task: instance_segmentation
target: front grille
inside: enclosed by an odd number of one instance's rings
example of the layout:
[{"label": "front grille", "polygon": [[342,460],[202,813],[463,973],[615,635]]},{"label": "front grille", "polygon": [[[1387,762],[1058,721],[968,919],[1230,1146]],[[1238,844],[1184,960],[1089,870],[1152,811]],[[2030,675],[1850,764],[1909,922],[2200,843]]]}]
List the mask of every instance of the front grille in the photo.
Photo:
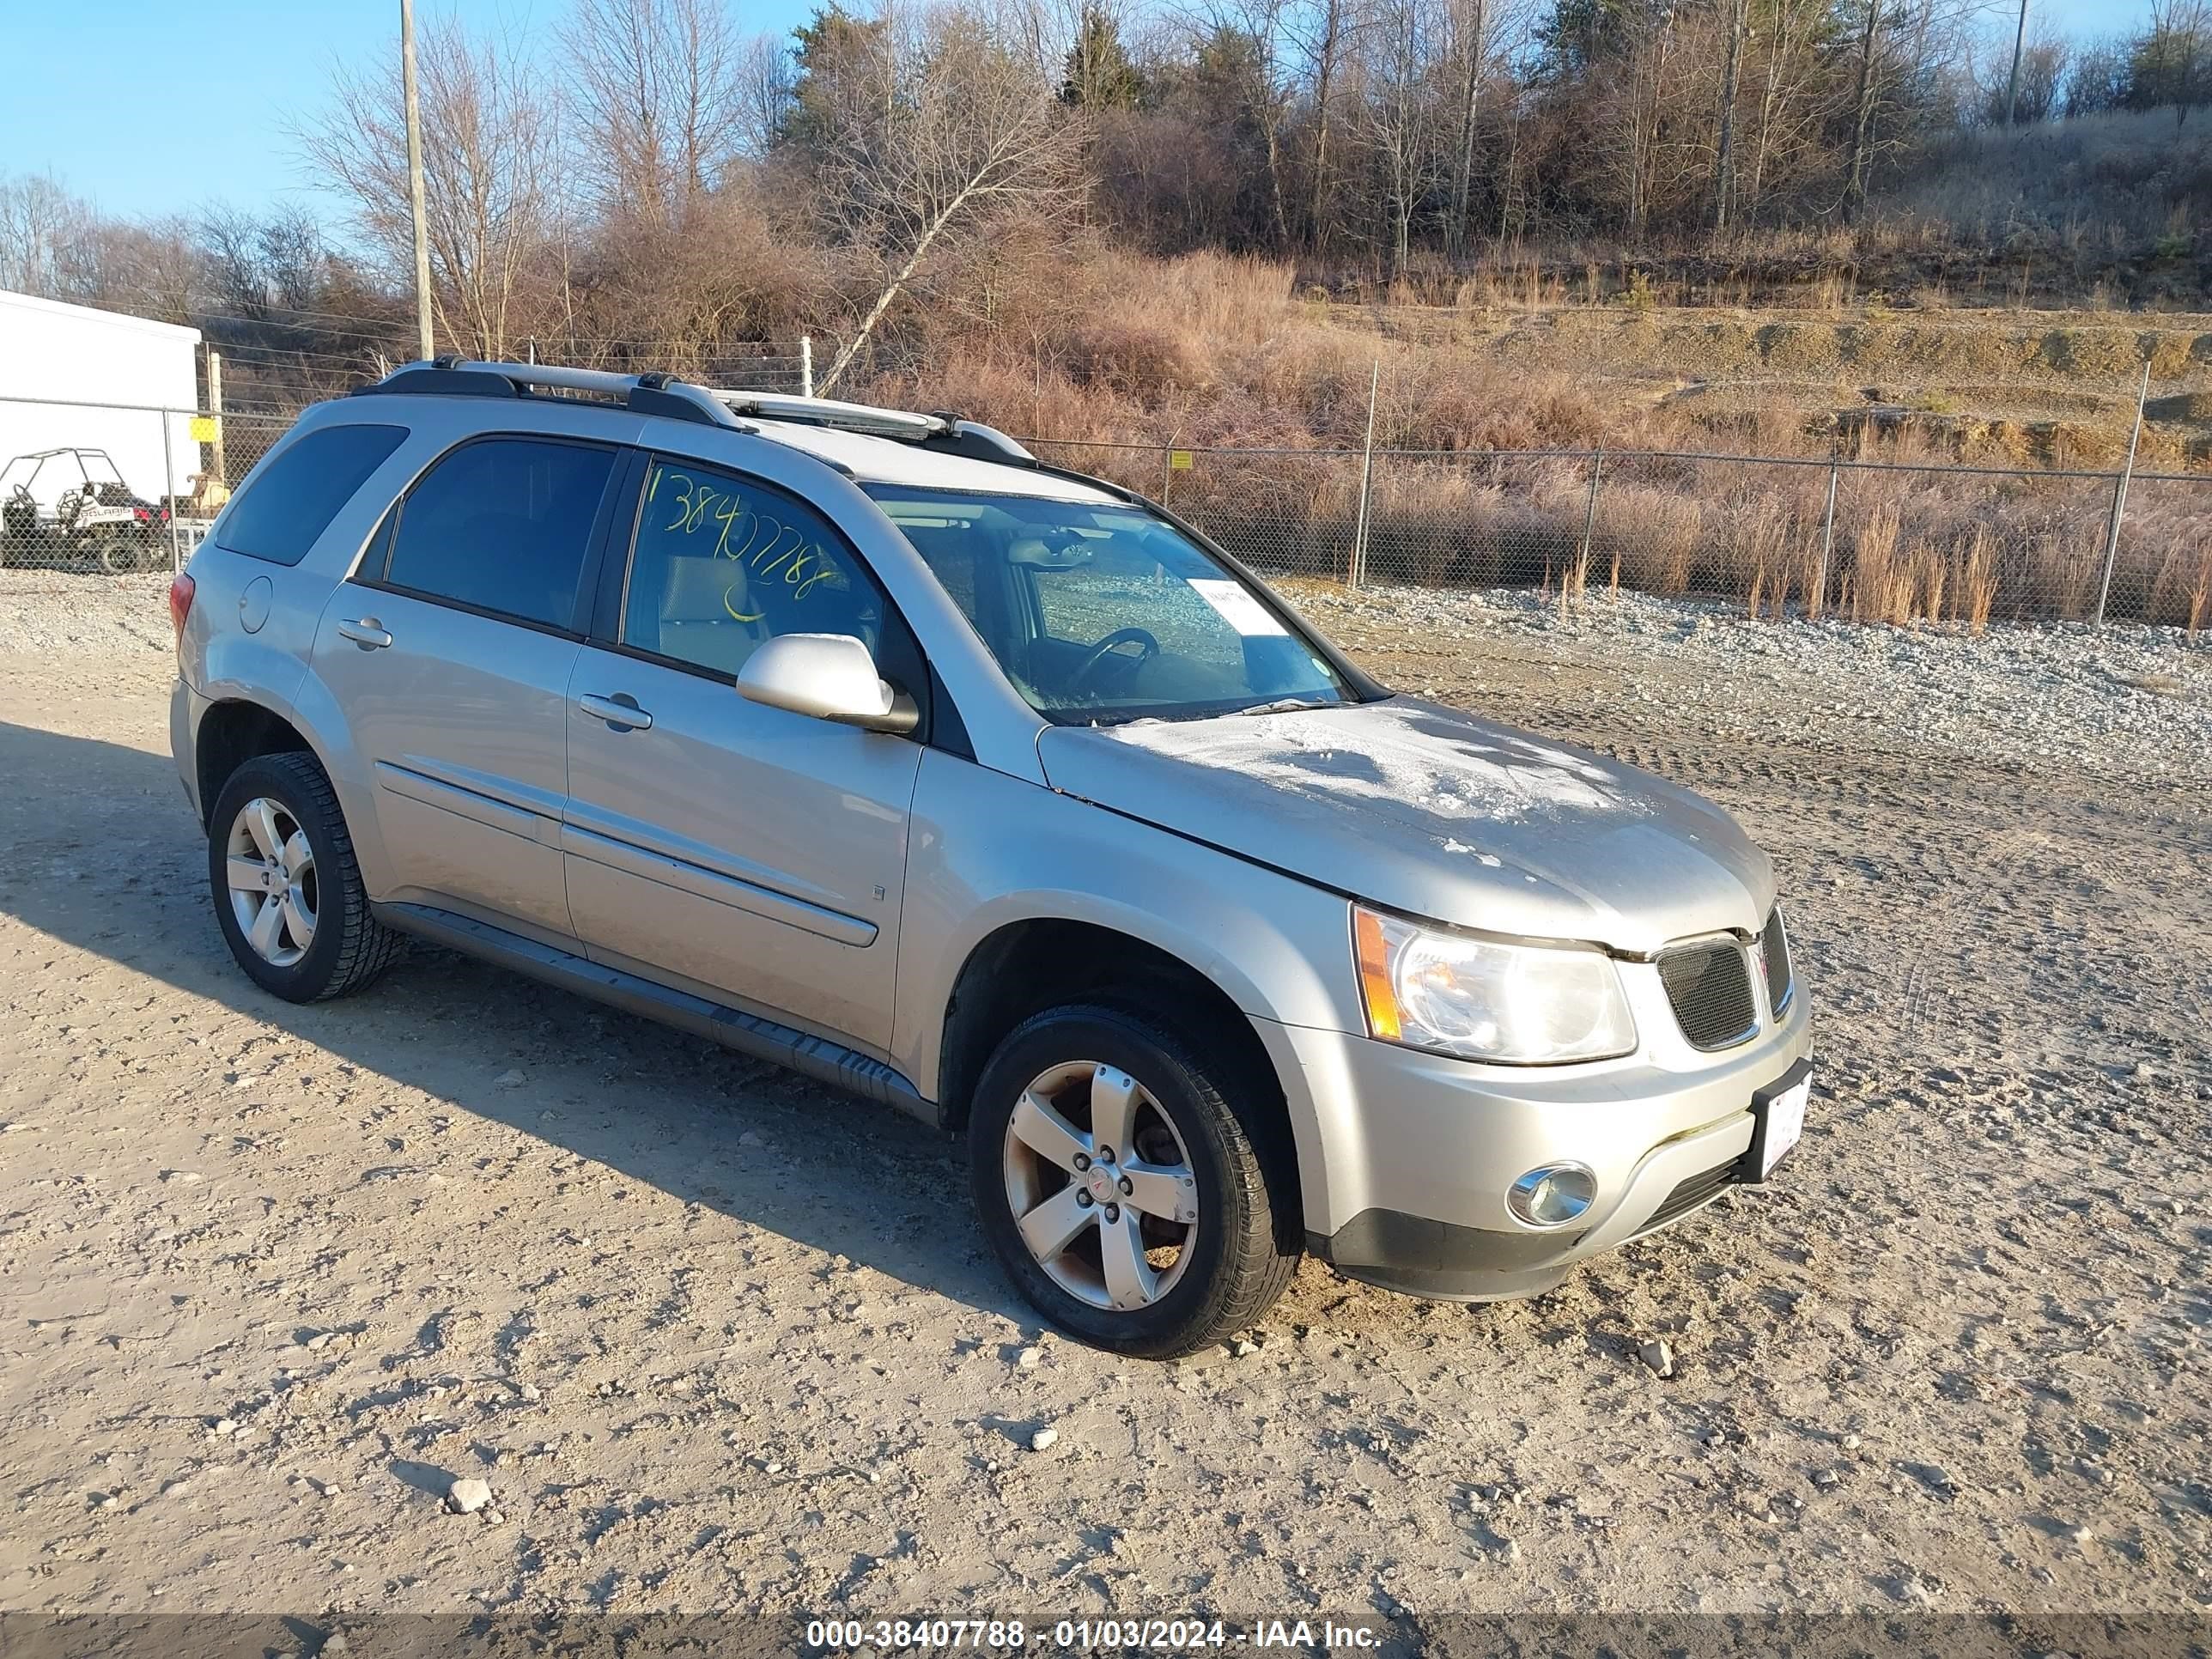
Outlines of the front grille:
[{"label": "front grille", "polygon": [[1791,959],[1782,915],[1778,907],[1771,913],[1760,938],[1760,947],[1768,990],[1769,1006],[1778,1015],[1789,1006],[1795,993]]},{"label": "front grille", "polygon": [[1657,965],[1668,997],[1684,1035],[1692,1046],[1707,1052],[1735,1046],[1756,1034],[1756,1014],[1745,951],[1731,938],[1671,950],[1660,956]]},{"label": "front grille", "polygon": [[1637,1236],[1641,1237],[1706,1204],[1733,1183],[1741,1165],[1737,1159],[1682,1181],[1645,1222]]}]

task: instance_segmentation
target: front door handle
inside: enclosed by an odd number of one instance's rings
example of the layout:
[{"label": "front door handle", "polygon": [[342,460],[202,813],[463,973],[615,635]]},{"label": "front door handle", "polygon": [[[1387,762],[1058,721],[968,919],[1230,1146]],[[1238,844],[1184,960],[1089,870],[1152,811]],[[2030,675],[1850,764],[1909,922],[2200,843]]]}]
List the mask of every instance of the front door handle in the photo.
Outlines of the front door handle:
[{"label": "front door handle", "polygon": [[363,650],[382,649],[392,646],[394,637],[382,628],[376,617],[368,617],[360,619],[341,620],[335,629],[340,636],[354,642]]},{"label": "front door handle", "polygon": [[605,723],[617,731],[652,729],[653,715],[641,708],[627,693],[607,696],[586,693],[579,697],[578,705],[582,712]]}]

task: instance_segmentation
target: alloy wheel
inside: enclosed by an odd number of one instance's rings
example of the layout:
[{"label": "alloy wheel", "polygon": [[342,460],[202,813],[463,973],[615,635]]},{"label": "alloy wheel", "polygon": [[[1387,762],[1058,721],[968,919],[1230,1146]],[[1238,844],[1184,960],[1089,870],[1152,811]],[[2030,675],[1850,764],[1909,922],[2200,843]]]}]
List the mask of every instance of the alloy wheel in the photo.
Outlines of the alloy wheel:
[{"label": "alloy wheel", "polygon": [[1125,1312],[1148,1306],[1170,1292],[1193,1258],[1200,1220],[1196,1174],[1181,1136],[1158,1100],[1129,1074],[1100,1061],[1065,1062],[1041,1073],[1025,1088],[1009,1120],[1002,1152],[1006,1191],[1021,1237],[1038,1265],[1059,1288],[1096,1308]]},{"label": "alloy wheel", "polygon": [[300,823],[281,801],[257,796],[240,809],[229,830],[227,848],[227,881],[233,915],[243,938],[261,959],[280,968],[295,965],[311,947],[315,935],[318,883],[313,849]]}]

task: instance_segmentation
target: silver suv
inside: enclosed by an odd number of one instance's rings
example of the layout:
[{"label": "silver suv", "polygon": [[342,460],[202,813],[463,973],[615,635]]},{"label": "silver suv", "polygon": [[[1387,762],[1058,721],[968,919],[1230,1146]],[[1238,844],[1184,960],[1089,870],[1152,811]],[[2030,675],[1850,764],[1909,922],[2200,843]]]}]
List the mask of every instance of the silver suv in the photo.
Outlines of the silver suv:
[{"label": "silver suv", "polygon": [[1480,1301],[1545,1291],[1577,1260],[1676,1221],[1735,1185],[1763,1183],[1801,1132],[1810,1030],[1765,856],[1713,805],[1632,769],[1384,689],[1351,664],[1238,562],[1170,514],[967,421],[593,372],[439,360],[309,410],[240,489],[172,592],[180,653],[171,732],[185,787],[204,819],[218,924],[242,969],[272,994],[301,1002],[362,988],[411,934],[697,1033],[965,1134],[981,1224],[1021,1291],[1054,1324],[1128,1355],[1186,1353],[1258,1318],[1309,1251],[1353,1278],[1425,1297]]}]

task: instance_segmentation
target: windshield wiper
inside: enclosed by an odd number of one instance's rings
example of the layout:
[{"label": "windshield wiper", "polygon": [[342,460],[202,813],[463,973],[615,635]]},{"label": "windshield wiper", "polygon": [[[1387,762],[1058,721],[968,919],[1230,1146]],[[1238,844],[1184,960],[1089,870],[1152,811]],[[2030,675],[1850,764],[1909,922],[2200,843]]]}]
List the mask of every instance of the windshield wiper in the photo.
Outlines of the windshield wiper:
[{"label": "windshield wiper", "polygon": [[1288,697],[1236,710],[1238,714],[1251,716],[1325,708],[1338,706],[1338,700],[1295,697]]}]

